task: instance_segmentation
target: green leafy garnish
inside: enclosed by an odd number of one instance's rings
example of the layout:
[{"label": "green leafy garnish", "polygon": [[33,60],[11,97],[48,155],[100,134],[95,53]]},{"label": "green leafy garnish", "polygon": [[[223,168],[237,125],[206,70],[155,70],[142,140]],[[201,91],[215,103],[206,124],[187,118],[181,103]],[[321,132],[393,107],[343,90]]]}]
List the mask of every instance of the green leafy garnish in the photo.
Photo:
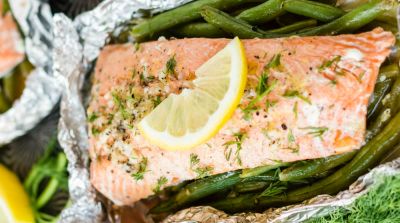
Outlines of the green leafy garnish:
[{"label": "green leafy garnish", "polygon": [[95,113],[92,113],[88,115],[88,121],[90,122],[94,122],[98,117],[99,116]]},{"label": "green leafy garnish", "polygon": [[132,176],[136,181],[142,180],[144,177],[144,175],[147,171],[147,167],[148,159],[145,157],[144,156],[140,162],[139,162],[137,171],[135,172],[137,173],[133,173]]},{"label": "green leafy garnish", "polygon": [[286,90],[283,95],[285,97],[290,98],[294,98],[296,97],[304,101],[309,104],[312,104],[309,98],[306,98],[308,97],[302,95],[299,91],[295,90]]},{"label": "green leafy garnish", "polygon": [[153,190],[154,193],[159,193],[161,190],[162,186],[164,186],[168,181],[168,179],[164,176],[160,176],[162,177],[158,178],[156,187]]},{"label": "green leafy garnish", "polygon": [[298,102],[296,101],[293,108],[293,111],[295,115],[295,119],[299,118],[298,117]]},{"label": "green leafy garnish", "polygon": [[92,126],[91,131],[94,136],[99,135],[97,134],[101,133],[101,130],[98,128],[94,126]]},{"label": "green leafy garnish", "polygon": [[204,167],[198,167],[193,170],[197,175],[198,178],[201,178],[211,175],[211,172],[215,169],[211,166],[208,166]]},{"label": "green leafy garnish", "polygon": [[176,64],[175,55],[171,57],[166,63],[166,69],[165,73],[169,75],[175,75],[175,70]]},{"label": "green leafy garnish", "polygon": [[239,165],[242,165],[242,161],[240,156],[240,152],[242,148],[242,143],[246,137],[246,134],[241,132],[237,133],[236,132],[233,136],[236,138],[234,140],[224,143],[225,148],[225,152],[224,152],[226,160],[229,161],[231,158],[232,153],[232,149],[231,145],[236,145],[235,158]]},{"label": "green leafy garnish", "polygon": [[305,222],[308,223],[336,223],[359,222],[400,222],[400,175],[399,174],[392,176],[381,176],[377,175],[375,178],[376,184],[370,188],[366,194],[356,199],[354,203],[346,207],[338,207],[327,213],[326,216],[313,218]]},{"label": "green leafy garnish", "polygon": [[295,138],[293,134],[291,128],[288,133],[288,139],[289,143],[294,143],[295,142]]},{"label": "green leafy garnish", "polygon": [[197,165],[200,161],[198,157],[198,155],[191,153],[190,156],[190,167],[192,168]]},{"label": "green leafy garnish", "polygon": [[161,98],[162,97],[158,96],[154,99],[153,98],[153,102],[154,108],[158,106],[161,102]]},{"label": "green leafy garnish", "polygon": [[265,69],[276,68],[278,68],[281,64],[281,55],[280,53],[273,56],[273,57],[265,67]]},{"label": "green leafy garnish", "polygon": [[140,48],[140,43],[136,42],[135,41],[134,46],[135,52],[137,52]]},{"label": "green leafy garnish", "polygon": [[329,68],[330,67],[334,64],[338,63],[341,59],[341,57],[339,54],[337,57],[336,55],[333,59],[324,61],[322,65],[318,68],[320,72],[321,71],[325,69],[325,68]]},{"label": "green leafy garnish", "polygon": [[[285,192],[288,188],[287,182],[277,181],[276,182],[272,182],[259,196],[260,197],[274,197],[279,195]],[[280,172],[280,168],[277,168],[275,172],[275,177],[278,177]]]},{"label": "green leafy garnish", "polygon": [[304,127],[306,128],[302,128],[300,129],[309,130],[309,132],[307,134],[311,135],[315,137],[318,137],[322,139],[323,134],[327,131],[330,130],[326,127]]}]

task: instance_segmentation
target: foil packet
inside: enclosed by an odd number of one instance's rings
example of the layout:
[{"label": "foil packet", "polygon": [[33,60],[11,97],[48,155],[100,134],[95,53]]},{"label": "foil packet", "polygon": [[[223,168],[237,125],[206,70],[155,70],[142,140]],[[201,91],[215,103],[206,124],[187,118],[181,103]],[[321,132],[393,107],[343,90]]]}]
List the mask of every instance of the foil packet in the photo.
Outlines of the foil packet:
[{"label": "foil packet", "polygon": [[52,14],[49,6],[46,2],[38,0],[13,0],[9,1],[13,15],[22,31],[25,37],[25,49],[26,55],[35,68],[29,75],[26,81],[24,90],[21,96],[8,111],[0,115],[0,146],[9,143],[14,139],[24,134],[35,126],[45,117],[49,114],[60,99],[62,89],[60,84],[52,74],[52,60],[51,56],[52,44]]},{"label": "foil packet", "polygon": [[[70,174],[69,187],[72,204],[62,212],[59,222],[65,223],[80,222],[108,222],[105,207],[107,202],[101,203],[104,198],[100,196],[90,184],[89,169],[89,146],[85,110],[88,96],[84,93],[87,86],[86,76],[94,66],[94,62],[99,54],[102,47],[110,41],[111,34],[118,32],[133,19],[141,17],[145,14],[150,14],[164,11],[182,5],[190,0],[105,0],[94,9],[79,16],[73,21],[62,14],[56,14],[53,18],[54,45],[53,56],[53,72],[64,88],[61,104],[61,119],[60,117],[58,139],[66,154],[69,161],[68,170]],[[229,215],[210,207],[195,207],[183,210],[166,218],[163,222],[180,222],[184,223],[197,222],[297,222],[326,213],[336,207],[349,205],[359,196],[365,193],[374,183],[374,174],[400,174],[400,158],[389,163],[379,166],[366,175],[361,177],[347,190],[340,193],[336,196],[321,195],[298,205],[274,209],[270,209],[263,213],[244,213],[233,215]],[[148,217],[146,221],[153,222]]]}]

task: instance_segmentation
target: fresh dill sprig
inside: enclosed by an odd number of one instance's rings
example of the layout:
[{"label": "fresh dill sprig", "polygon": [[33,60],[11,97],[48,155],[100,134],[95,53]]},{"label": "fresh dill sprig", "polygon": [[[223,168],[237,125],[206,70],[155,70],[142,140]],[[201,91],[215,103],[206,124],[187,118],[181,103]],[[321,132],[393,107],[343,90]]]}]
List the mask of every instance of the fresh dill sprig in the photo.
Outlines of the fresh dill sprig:
[{"label": "fresh dill sprig", "polygon": [[287,190],[287,187],[284,182],[277,181],[270,184],[259,196],[260,197],[274,197],[279,195],[283,193]]},{"label": "fresh dill sprig", "polygon": [[161,102],[161,98],[162,97],[158,96],[154,99],[153,100],[153,104],[154,108],[158,106]]},{"label": "fresh dill sprig", "polygon": [[323,69],[328,68],[330,67],[334,64],[336,64],[341,60],[341,56],[339,54],[337,57],[336,55],[333,59],[324,61],[320,67],[317,69],[320,71],[325,70]]},{"label": "fresh dill sprig", "polygon": [[148,159],[145,157],[144,156],[140,162],[139,162],[137,171],[135,172],[137,173],[133,173],[132,176],[136,181],[142,180],[144,177],[144,175],[147,171],[147,167]]},{"label": "fresh dill sprig", "polygon": [[153,190],[154,193],[159,193],[161,190],[162,186],[164,186],[168,181],[168,179],[164,176],[160,176],[162,177],[158,178],[156,187]]},{"label": "fresh dill sprig", "polygon": [[307,134],[312,135],[314,137],[318,137],[322,139],[323,134],[330,129],[326,127],[314,127],[310,126],[312,127],[307,127],[301,128],[299,129],[309,130]]},{"label": "fresh dill sprig", "polygon": [[191,153],[190,156],[190,168],[192,168],[197,165],[200,161],[198,157],[198,155]]},{"label": "fresh dill sprig", "polygon": [[88,115],[88,122],[94,122],[99,116],[94,112]]},{"label": "fresh dill sprig", "polygon": [[211,174],[214,169],[212,166],[208,166],[204,167],[198,167],[193,170],[197,175],[198,178],[201,178],[211,175]]},{"label": "fresh dill sprig", "polygon": [[200,158],[199,160],[198,155],[191,153],[190,156],[190,169],[196,173],[198,178],[202,178],[210,175],[214,168],[210,166],[200,167],[198,165],[200,162]]},{"label": "fresh dill sprig", "polygon": [[336,223],[359,222],[400,222],[400,174],[390,176],[377,176],[374,178],[375,184],[369,189],[367,193],[356,199],[355,202],[348,206],[335,208],[326,214],[326,216],[312,218],[304,222],[311,223]]},{"label": "fresh dill sprig", "polygon": [[296,101],[293,107],[293,112],[295,116],[295,119],[299,118],[298,117],[298,102]]},{"label": "fresh dill sprig", "polygon": [[175,72],[176,62],[175,55],[173,55],[166,63],[166,68],[165,73],[168,75],[174,75],[177,73]]},{"label": "fresh dill sprig", "polygon": [[233,134],[234,138],[234,140],[224,143],[225,148],[225,152],[224,152],[226,160],[229,161],[231,158],[232,153],[232,149],[231,145],[236,145],[235,158],[239,165],[242,165],[242,161],[240,156],[240,152],[242,149],[242,144],[245,138],[246,138],[246,134],[242,132],[238,132]]},{"label": "fresh dill sprig", "polygon": [[291,129],[290,129],[288,133],[288,142],[290,143],[294,143],[296,140]]},{"label": "fresh dill sprig", "polygon": [[257,110],[258,109],[257,104],[259,102],[272,91],[276,87],[277,81],[278,80],[274,80],[270,85],[268,85],[269,75],[269,69],[272,69],[280,67],[281,63],[281,54],[276,54],[269,62],[264,68],[264,70],[261,75],[258,81],[258,83],[256,87],[256,97],[250,101],[248,105],[244,108],[242,108],[244,115],[245,120],[249,120],[251,116],[251,113]]},{"label": "fresh dill sprig", "polygon": [[296,97],[304,101],[309,104],[312,104],[310,100],[310,99],[303,95],[298,91],[296,90],[286,90],[283,95],[285,97],[290,98],[294,98]]},{"label": "fresh dill sprig", "polygon": [[281,64],[281,54],[279,53],[275,55],[274,55],[267,65],[266,64],[265,69],[278,68]]}]

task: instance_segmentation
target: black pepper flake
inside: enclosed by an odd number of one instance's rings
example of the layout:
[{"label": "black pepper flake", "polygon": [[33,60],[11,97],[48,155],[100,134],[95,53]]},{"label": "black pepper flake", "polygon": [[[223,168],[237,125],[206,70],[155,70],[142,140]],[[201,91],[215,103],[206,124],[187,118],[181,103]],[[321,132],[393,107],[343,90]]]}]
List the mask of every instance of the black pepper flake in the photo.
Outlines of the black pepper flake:
[{"label": "black pepper flake", "polygon": [[256,115],[259,116],[259,111],[258,112],[257,110]]},{"label": "black pepper flake", "polygon": [[285,123],[284,122],[281,126],[283,130],[287,130],[287,127]]},{"label": "black pepper flake", "polygon": [[261,58],[257,55],[253,56],[257,59],[259,59]]},{"label": "black pepper flake", "polygon": [[293,54],[290,52],[288,52],[289,57],[291,55]]},{"label": "black pepper flake", "polygon": [[311,67],[309,67],[309,70],[312,71],[314,69]]},{"label": "black pepper flake", "polygon": [[107,156],[107,160],[110,161],[111,161],[111,154],[110,154]]}]

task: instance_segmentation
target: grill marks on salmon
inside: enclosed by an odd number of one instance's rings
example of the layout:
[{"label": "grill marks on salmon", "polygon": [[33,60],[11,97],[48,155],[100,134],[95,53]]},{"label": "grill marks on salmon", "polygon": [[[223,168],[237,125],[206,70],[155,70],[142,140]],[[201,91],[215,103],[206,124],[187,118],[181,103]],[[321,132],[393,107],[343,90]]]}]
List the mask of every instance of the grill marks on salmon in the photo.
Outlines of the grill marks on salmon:
[{"label": "grill marks on salmon", "polygon": [[[7,13],[3,18],[0,14],[0,76],[7,73],[23,60],[24,56],[23,44],[19,33],[16,24],[13,19],[11,13]],[[0,2],[0,10],[1,12],[2,6]]]},{"label": "grill marks on salmon", "polygon": [[[178,184],[183,181],[239,169],[252,168],[277,162],[291,162],[299,160],[312,159],[346,152],[360,148],[363,143],[366,126],[366,109],[369,97],[372,93],[380,66],[390,52],[390,48],[394,43],[394,35],[379,28],[370,32],[354,35],[349,35],[318,37],[243,40],[249,67],[248,82],[245,93],[239,106],[230,120],[213,138],[203,145],[186,151],[164,151],[146,141],[134,126],[160,102],[171,93],[177,93],[184,88],[190,88],[197,68],[224,47],[230,41],[226,39],[206,39],[200,38],[150,42],[136,46],[129,44],[108,46],[103,49],[98,59],[93,80],[92,97],[88,110],[90,134],[91,180],[95,188],[118,205],[129,204],[154,194],[156,189]],[[247,108],[249,104],[257,96],[256,89],[263,73],[268,75],[268,86],[274,86],[272,91],[251,109]],[[272,58],[280,55],[280,65],[266,70]]]}]

